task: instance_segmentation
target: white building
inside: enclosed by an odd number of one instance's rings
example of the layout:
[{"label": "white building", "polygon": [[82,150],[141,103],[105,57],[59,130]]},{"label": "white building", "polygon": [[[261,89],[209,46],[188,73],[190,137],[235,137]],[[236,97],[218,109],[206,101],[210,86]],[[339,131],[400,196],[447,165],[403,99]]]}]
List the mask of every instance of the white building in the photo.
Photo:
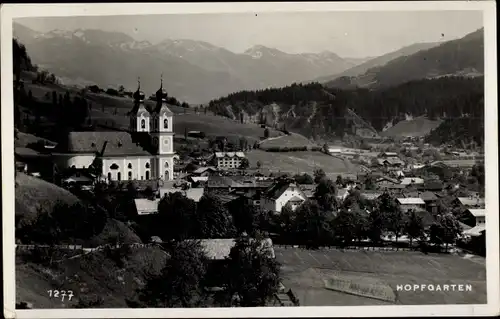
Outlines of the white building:
[{"label": "white building", "polygon": [[302,204],[307,198],[307,197],[304,193],[295,183],[283,181],[281,181],[272,185],[267,189],[265,191],[261,198],[260,205],[261,203],[261,208],[265,211],[281,212],[282,208],[289,202],[293,211]]},{"label": "white building", "polygon": [[425,210],[425,201],[418,197],[414,197],[416,198],[397,198],[397,201],[400,206],[402,212],[407,212],[410,210],[418,211],[419,210]]},{"label": "white building", "polygon": [[476,221],[475,227],[472,228],[463,232],[465,235],[472,236],[480,236],[483,231],[484,231],[486,226],[485,223],[485,209],[469,209],[468,211],[475,217]]},{"label": "white building", "polygon": [[245,154],[242,152],[216,152],[215,155],[216,164],[218,168],[231,168],[236,169],[240,167],[243,159],[245,158]]},{"label": "white building", "polygon": [[147,110],[144,104],[144,93],[140,91],[140,84],[138,89],[134,94],[134,106],[130,114],[130,125],[128,131],[113,132],[70,132],[67,137],[67,141],[58,144],[53,153],[54,161],[59,169],[72,168],[88,168],[96,156],[100,156],[102,160],[102,177],[109,181],[138,180],[160,180],[167,181],[173,179],[174,158],[173,131],[173,114],[168,107],[166,100],[167,94],[161,85],[156,94],[158,103],[154,109]]}]

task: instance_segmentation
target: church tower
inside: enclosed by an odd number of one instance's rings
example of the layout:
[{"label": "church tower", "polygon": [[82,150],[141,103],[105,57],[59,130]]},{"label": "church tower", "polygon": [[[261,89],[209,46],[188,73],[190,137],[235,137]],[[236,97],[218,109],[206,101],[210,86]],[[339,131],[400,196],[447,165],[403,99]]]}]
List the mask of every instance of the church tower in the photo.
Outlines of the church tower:
[{"label": "church tower", "polygon": [[157,159],[158,177],[164,181],[173,180],[174,153],[173,136],[174,138],[173,125],[173,114],[167,105],[167,93],[163,87],[163,81],[161,78],[161,84],[160,88],[156,93],[157,106],[154,111],[153,120],[151,124],[152,130],[152,136],[154,145],[157,146]]},{"label": "church tower", "polygon": [[140,89],[140,78],[138,81],[138,87],[137,91],[133,94],[134,102],[134,107],[130,113],[130,132],[150,132],[150,120],[151,116],[145,107],[144,102],[145,98],[145,94]]}]

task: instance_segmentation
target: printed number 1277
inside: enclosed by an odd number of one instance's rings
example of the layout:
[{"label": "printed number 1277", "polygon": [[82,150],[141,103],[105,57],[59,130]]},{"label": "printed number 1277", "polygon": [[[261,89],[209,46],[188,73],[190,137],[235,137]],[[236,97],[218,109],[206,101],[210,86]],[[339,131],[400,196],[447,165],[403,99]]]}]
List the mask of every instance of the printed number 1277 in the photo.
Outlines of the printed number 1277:
[{"label": "printed number 1277", "polygon": [[70,290],[67,291],[63,290],[50,290],[46,291],[48,292],[50,298],[61,298],[61,301],[65,301],[66,296],[68,297],[68,301],[72,301],[71,300],[73,296],[73,292]]}]

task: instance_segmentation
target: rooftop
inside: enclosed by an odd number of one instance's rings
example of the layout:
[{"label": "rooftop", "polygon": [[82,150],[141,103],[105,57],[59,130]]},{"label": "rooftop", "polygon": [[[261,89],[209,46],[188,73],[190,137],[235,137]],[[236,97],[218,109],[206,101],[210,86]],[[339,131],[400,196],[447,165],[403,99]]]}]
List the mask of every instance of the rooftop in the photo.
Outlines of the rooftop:
[{"label": "rooftop", "polygon": [[468,211],[475,217],[485,217],[485,209],[469,209]]},{"label": "rooftop", "polygon": [[153,200],[141,198],[136,198],[134,200],[137,211],[139,215],[155,213],[157,213],[158,209],[158,204],[160,200],[161,199],[155,199]]},{"label": "rooftop", "polygon": [[71,132],[68,134],[66,146],[62,146],[63,143],[58,144],[56,148],[56,152],[81,153],[95,153],[101,151],[105,142],[107,142],[103,156],[121,156],[125,155],[148,156],[152,155],[139,145],[132,141],[131,135],[127,132],[116,132],[112,131],[94,132],[90,131],[88,132]]},{"label": "rooftop", "polygon": [[397,198],[397,201],[402,205],[424,205],[425,203],[423,199],[417,197],[414,197],[410,198]]},{"label": "rooftop", "polygon": [[242,152],[216,152],[215,154],[216,158],[221,158],[226,157],[231,158],[235,157],[244,158],[245,156],[246,155]]}]

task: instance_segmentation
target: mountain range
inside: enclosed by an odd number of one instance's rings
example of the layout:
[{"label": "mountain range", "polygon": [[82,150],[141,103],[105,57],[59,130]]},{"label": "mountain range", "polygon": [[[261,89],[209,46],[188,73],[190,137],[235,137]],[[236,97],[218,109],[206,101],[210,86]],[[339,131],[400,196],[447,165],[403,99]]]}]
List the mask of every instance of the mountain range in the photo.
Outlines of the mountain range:
[{"label": "mountain range", "polygon": [[167,39],[155,44],[145,41],[137,41],[123,33],[94,30],[83,30],[67,31],[55,30],[45,33],[38,32],[14,22],[13,35],[26,46],[34,63],[62,78],[65,84],[93,83],[106,88],[110,86],[116,88],[121,85],[130,90],[136,89],[137,77],[141,77],[141,85],[147,92],[154,92],[159,85],[160,74],[164,72],[164,85],[170,94],[190,103],[203,103],[220,96],[244,89],[260,89],[272,86],[283,86],[291,83],[312,80],[318,77],[339,73],[365,61],[367,59],[343,58],[332,52],[289,54],[276,49],[258,45],[252,47],[242,53],[234,53],[206,42],[184,39]]}]

